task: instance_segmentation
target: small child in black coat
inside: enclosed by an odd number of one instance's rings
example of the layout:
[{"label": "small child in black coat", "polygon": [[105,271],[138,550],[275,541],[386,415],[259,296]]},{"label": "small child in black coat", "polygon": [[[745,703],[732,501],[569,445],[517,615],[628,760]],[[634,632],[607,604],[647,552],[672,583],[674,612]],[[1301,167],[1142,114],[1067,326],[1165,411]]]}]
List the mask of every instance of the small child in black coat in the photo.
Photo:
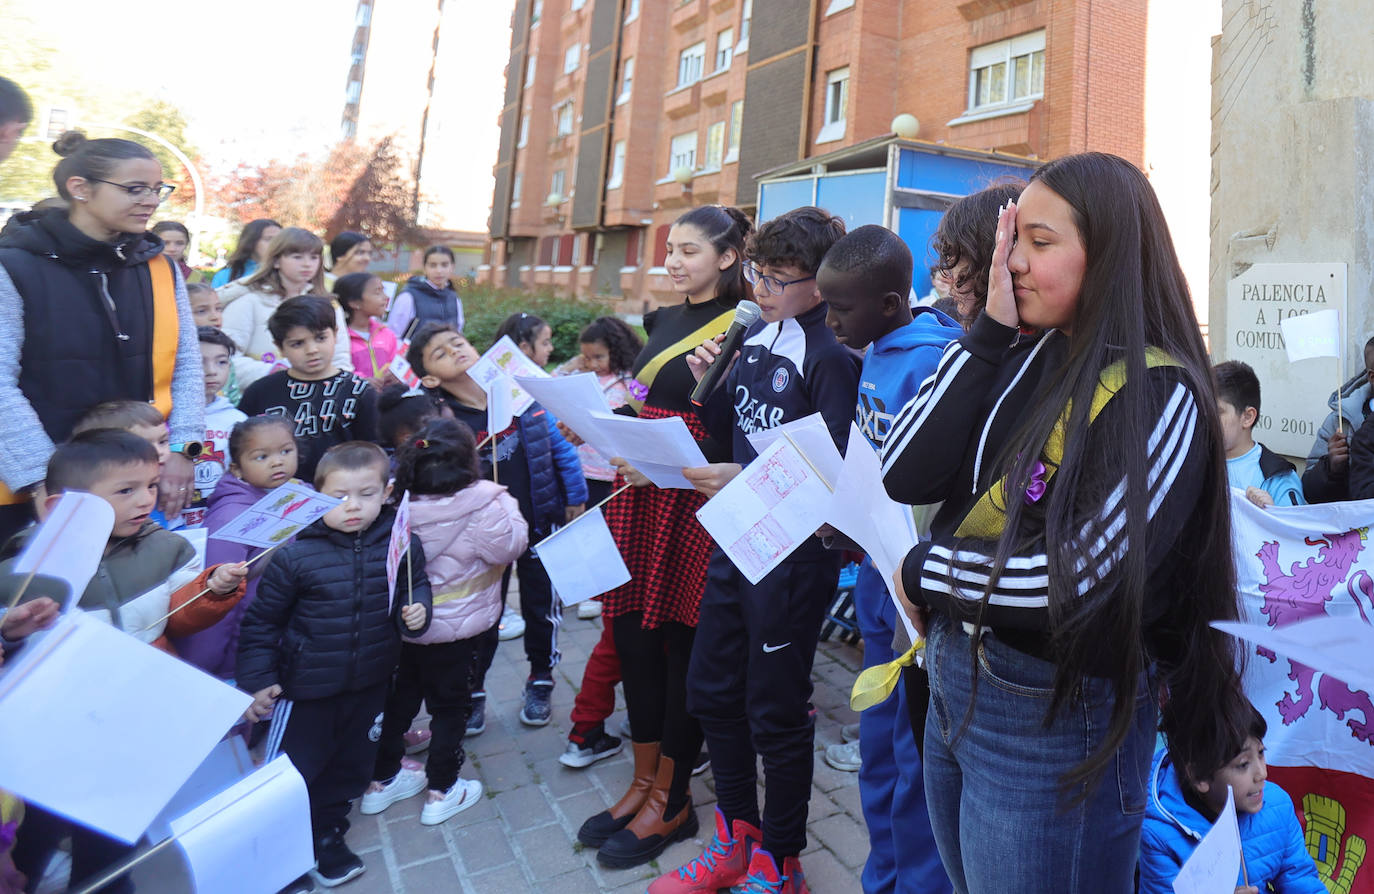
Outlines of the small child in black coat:
[{"label": "small child in black coat", "polygon": [[255,696],[246,716],[254,722],[272,714],[267,748],[284,750],[304,778],[308,789],[317,866],[311,873],[323,886],[334,887],[363,873],[364,863],[344,842],[351,799],[361,796],[371,779],[389,682],[398,664],[402,633],[421,634],[430,623],[431,597],[420,539],[410,535],[410,562],[402,564],[394,598],[390,598],[385,564],[395,512],[383,506],[391,491],[388,457],[376,444],[350,441],[330,448],[317,465],[314,484],[319,492],[344,501],[275,552],[258,586],[257,596],[240,625],[237,684]]}]

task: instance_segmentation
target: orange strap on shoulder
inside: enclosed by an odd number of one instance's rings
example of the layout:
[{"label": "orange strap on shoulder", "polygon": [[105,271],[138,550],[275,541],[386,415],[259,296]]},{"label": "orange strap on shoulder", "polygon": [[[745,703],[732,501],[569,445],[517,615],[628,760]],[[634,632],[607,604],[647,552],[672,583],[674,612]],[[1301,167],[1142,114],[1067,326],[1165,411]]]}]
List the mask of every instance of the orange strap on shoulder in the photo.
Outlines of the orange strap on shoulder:
[{"label": "orange strap on shoulder", "polygon": [[175,282],[171,261],[162,255],[149,262],[153,296],[153,340],[152,345],[153,403],[165,418],[169,415],[172,407],[171,388],[174,369],[176,364],[179,335],[179,321],[176,303]]}]

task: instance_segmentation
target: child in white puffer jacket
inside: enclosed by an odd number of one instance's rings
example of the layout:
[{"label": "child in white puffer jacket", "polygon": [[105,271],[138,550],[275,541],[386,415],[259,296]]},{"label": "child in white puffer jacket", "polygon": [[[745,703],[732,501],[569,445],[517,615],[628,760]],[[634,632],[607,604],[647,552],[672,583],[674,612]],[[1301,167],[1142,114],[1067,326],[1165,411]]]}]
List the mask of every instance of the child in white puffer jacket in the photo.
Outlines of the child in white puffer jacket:
[{"label": "child in white puffer jacket", "polygon": [[[502,613],[501,578],[506,566],[524,552],[529,530],[516,501],[502,486],[480,478],[474,435],[464,424],[450,419],[435,419],[425,424],[397,453],[396,494],[410,492],[410,528],[423,544],[427,574],[433,595],[433,618],[426,633],[403,643],[400,664],[386,706],[373,782],[362,799],[361,813],[374,814],[428,787],[428,797],[419,817],[422,824],[436,825],[474,804],[482,794],[481,783],[458,777],[464,758],[462,743],[471,703],[470,674],[481,635],[495,624]],[[430,713],[432,737],[425,771],[403,768],[404,735],[424,701]]]}]

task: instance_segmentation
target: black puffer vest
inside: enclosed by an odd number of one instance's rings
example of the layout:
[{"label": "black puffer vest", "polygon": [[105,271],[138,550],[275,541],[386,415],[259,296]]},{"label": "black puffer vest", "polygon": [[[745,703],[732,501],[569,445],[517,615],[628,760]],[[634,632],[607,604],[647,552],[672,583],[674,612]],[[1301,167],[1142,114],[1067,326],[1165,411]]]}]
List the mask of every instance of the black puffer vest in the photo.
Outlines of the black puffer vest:
[{"label": "black puffer vest", "polygon": [[124,399],[147,401],[153,398],[153,293],[148,261],[163,251],[162,239],[151,233],[129,235],[112,244],[92,239],[73,227],[62,210],[24,213],[11,219],[0,236],[0,262],[23,299],[24,339],[18,384],[53,442],[66,441],[81,413],[100,402]]},{"label": "black puffer vest", "polygon": [[407,282],[404,289],[412,295],[415,311],[415,329],[429,322],[439,322],[461,327],[458,308],[459,297],[452,288],[436,289],[424,276],[412,276]]}]

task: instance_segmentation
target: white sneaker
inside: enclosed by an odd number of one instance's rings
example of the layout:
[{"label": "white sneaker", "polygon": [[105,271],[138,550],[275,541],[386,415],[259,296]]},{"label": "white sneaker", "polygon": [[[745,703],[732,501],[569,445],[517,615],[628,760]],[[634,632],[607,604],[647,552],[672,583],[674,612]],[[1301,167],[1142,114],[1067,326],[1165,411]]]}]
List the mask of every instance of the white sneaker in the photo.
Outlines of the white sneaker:
[{"label": "white sneaker", "polygon": [[403,766],[394,778],[379,791],[368,791],[363,795],[360,806],[360,814],[371,815],[380,813],[396,802],[409,798],[425,789],[427,782],[426,773],[422,770],[411,769]]},{"label": "white sneaker", "polygon": [[421,811],[420,822],[424,825],[437,825],[474,805],[482,797],[483,787],[480,781],[459,778],[441,800],[426,803]]},{"label": "white sneaker", "polygon": [[507,606],[504,610],[499,626],[499,640],[504,641],[516,639],[523,636],[526,628],[525,622],[519,611]]},{"label": "white sneaker", "polygon": [[602,615],[603,606],[600,601],[593,599],[589,599],[577,604],[577,616],[579,619],[586,620],[594,619]]},{"label": "white sneaker", "polygon": [[858,722],[845,725],[841,729],[841,738],[842,742],[846,743],[858,741],[860,737],[860,726]]},{"label": "white sneaker", "polygon": [[856,741],[847,743],[829,745],[825,752],[825,761],[832,767],[838,770],[849,772],[857,772],[860,768],[862,763],[860,754],[859,743]]}]

